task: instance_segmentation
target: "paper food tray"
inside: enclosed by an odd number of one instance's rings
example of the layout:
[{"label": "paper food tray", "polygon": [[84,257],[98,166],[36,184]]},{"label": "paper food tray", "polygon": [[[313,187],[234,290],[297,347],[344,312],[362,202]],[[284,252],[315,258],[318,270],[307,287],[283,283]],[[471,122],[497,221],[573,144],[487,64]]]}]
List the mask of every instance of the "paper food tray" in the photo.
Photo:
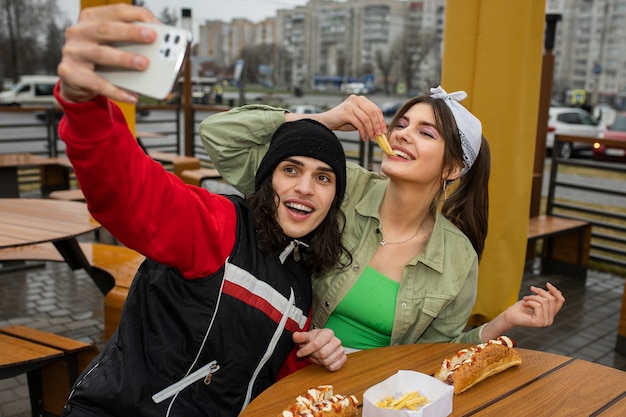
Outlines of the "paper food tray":
[{"label": "paper food tray", "polygon": [[[362,417],[446,417],[452,413],[454,387],[425,374],[419,372],[404,370],[400,370],[396,374],[366,390],[363,397],[363,404]],[[389,396],[393,396],[413,391],[417,391],[429,400],[429,404],[415,411],[407,410],[395,410],[379,408],[375,404]]]}]

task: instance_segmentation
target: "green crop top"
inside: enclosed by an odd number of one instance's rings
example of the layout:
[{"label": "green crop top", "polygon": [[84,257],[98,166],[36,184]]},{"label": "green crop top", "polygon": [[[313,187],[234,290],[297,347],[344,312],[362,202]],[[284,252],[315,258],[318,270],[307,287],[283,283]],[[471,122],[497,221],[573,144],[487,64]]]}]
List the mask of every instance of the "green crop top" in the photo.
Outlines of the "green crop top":
[{"label": "green crop top", "polygon": [[381,347],[390,345],[391,334],[394,321],[394,314],[399,287],[399,283],[390,279],[374,269],[368,266],[357,281],[330,316],[325,327],[332,329],[337,337],[341,340],[344,347],[356,349],[367,349]]}]

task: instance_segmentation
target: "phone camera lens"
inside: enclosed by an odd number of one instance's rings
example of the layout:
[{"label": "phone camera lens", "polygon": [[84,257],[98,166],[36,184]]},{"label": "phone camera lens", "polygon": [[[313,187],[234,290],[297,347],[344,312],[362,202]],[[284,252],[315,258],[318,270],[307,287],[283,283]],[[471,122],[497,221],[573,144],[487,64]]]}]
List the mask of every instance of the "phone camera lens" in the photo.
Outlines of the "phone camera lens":
[{"label": "phone camera lens", "polygon": [[165,48],[164,55],[167,59],[168,58],[170,54],[170,50],[168,47],[166,50]]},{"label": "phone camera lens", "polygon": [[168,42],[170,37],[170,34],[168,33],[166,33],[164,39],[165,42]]},{"label": "phone camera lens", "polygon": [[174,40],[174,44],[178,44],[180,40],[180,36],[178,35],[176,35]]}]

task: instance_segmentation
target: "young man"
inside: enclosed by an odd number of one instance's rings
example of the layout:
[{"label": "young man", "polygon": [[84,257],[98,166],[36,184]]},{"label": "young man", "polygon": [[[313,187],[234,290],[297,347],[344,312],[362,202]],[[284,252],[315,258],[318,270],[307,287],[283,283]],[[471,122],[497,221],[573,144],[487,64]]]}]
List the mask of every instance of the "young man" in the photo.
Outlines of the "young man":
[{"label": "young man", "polygon": [[323,272],[335,266],[341,256],[342,202],[346,185],[345,158],[341,144],[330,130],[310,119],[287,124],[277,131],[255,177],[255,192],[245,200],[235,196],[216,195],[198,187],[186,185],[143,152],[127,126],[122,112],[109,98],[126,95],[93,73],[94,64],[120,66],[120,53],[105,46],[107,42],[133,39],[141,29],[125,22],[152,18],[146,9],[124,5],[116,5],[83,12],[78,23],[67,31],[65,48],[59,68],[60,82],[54,92],[65,112],[59,131],[92,215],[121,242],[148,257],[138,271],[128,295],[119,328],[104,349],[75,382],[63,416],[237,416],[250,400],[275,381],[288,358],[307,356],[332,371],[341,367],[347,358],[340,343],[328,329],[307,332],[311,305],[310,271]]}]

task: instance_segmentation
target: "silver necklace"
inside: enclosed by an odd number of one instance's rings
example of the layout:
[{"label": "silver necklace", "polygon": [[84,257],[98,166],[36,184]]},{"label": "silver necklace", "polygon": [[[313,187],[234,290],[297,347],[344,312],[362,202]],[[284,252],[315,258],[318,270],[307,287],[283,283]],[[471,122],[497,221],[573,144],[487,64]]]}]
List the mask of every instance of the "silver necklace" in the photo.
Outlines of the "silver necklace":
[{"label": "silver necklace", "polygon": [[405,240],[398,242],[388,242],[388,241],[384,239],[384,236],[381,228],[380,232],[381,234],[381,239],[379,244],[380,246],[391,245],[396,245],[405,243],[411,240],[417,236],[422,229],[426,222],[429,216],[426,216],[416,231],[412,236]]}]

